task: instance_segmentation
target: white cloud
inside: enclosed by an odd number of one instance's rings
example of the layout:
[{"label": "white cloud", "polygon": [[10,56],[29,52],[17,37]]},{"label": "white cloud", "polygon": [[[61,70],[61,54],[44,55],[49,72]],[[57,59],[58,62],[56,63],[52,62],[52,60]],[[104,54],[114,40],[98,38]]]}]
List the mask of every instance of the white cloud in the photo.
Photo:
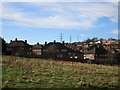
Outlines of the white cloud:
[{"label": "white cloud", "polygon": [[14,12],[10,12],[12,11],[5,13],[3,13],[3,18],[10,20],[12,20],[12,24],[11,21],[6,23],[6,24],[13,25],[21,26],[30,27],[45,28],[72,28],[79,27],[83,27],[87,28],[92,27],[91,23],[87,22],[78,22],[65,20],[67,19],[63,16],[64,17],[60,16],[55,15],[57,16],[51,16],[43,18],[38,18],[34,17],[32,18],[26,17],[27,15],[26,13]]},{"label": "white cloud", "polygon": [[2,0],[2,2],[118,2],[120,0],[68,0],[70,1],[66,0]]},{"label": "white cloud", "polygon": [[117,23],[118,21],[118,16],[111,18],[110,20],[113,22]]},{"label": "white cloud", "polygon": [[[91,19],[91,22],[97,20],[102,17],[106,17],[111,18],[109,19],[113,22],[117,22],[118,18],[118,12],[117,7],[118,9],[118,4],[117,2],[107,3],[87,3],[83,2],[81,3],[77,3],[73,4],[69,3],[68,4],[64,3],[51,3],[53,4],[45,3],[32,3],[30,4],[38,7],[41,5],[47,5],[49,7],[57,7],[52,9],[53,10],[57,12],[62,12],[59,14],[63,14],[62,13],[68,16],[68,14],[73,15],[71,16],[74,17],[82,19],[80,20],[84,19],[85,20],[86,18],[86,22],[88,20],[90,21]],[[71,12],[71,13],[69,12],[70,10]],[[65,14],[66,12],[67,14]]]},{"label": "white cloud", "polygon": [[118,30],[114,30],[110,32],[113,34],[118,34],[116,35],[120,34],[120,32]]},{"label": "white cloud", "polygon": [[81,37],[85,37],[87,35],[85,34],[80,34]]},{"label": "white cloud", "polygon": [[45,10],[47,10],[46,12],[51,14],[49,17],[49,15],[44,17],[38,16],[36,17],[32,14],[36,14],[37,16],[39,9],[38,11],[33,13],[32,11],[28,13],[29,12],[23,12],[23,10],[21,10],[26,8],[19,8],[21,9],[15,8],[10,7],[12,6],[3,5],[3,12],[2,16],[3,19],[7,19],[8,21],[3,22],[10,25],[15,25],[23,27],[29,27],[46,28],[59,28],[72,29],[76,28],[83,29],[93,28],[94,27],[94,23],[102,17],[109,17],[112,22],[116,22],[117,18],[116,19],[117,12],[116,8],[118,7],[116,6],[114,6],[110,3],[73,3],[75,4],[69,3],[34,3],[24,3],[30,7],[36,7],[38,9],[43,6]]}]

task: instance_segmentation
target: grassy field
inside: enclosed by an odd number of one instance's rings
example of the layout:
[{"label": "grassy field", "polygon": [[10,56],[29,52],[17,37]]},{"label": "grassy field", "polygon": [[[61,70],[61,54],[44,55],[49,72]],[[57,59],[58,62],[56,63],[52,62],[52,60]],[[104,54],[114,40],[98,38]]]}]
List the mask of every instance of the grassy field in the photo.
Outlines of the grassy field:
[{"label": "grassy field", "polygon": [[109,89],[119,89],[118,82],[118,67],[116,66],[108,66],[92,64],[88,64],[77,62],[73,62],[57,61],[51,60],[35,59],[18,57],[8,56],[3,56],[3,60],[2,69],[3,69],[2,76],[3,83],[2,87],[5,88],[77,88],[86,89],[91,88],[104,89],[102,88]]}]

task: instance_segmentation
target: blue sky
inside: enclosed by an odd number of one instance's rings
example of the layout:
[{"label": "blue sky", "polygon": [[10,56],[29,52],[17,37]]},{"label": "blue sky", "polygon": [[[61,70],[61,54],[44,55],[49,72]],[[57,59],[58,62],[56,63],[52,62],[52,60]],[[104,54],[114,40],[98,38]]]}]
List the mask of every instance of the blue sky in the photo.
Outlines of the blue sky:
[{"label": "blue sky", "polygon": [[111,37],[114,38],[118,38],[118,10],[117,2],[91,2],[93,3],[87,2],[41,2],[6,2],[2,3],[2,18],[1,16],[2,22],[2,35],[8,43],[11,39],[13,40],[16,38],[24,40],[27,39],[29,44],[34,44],[38,42],[43,43],[46,41],[49,42],[54,40],[59,41],[60,41],[60,33],[63,33],[63,40],[65,40],[65,42],[70,42],[70,35],[72,38],[72,42],[78,41],[77,37],[79,36],[79,40],[82,41],[87,39],[88,38],[98,37],[99,38],[103,38],[107,39]]}]

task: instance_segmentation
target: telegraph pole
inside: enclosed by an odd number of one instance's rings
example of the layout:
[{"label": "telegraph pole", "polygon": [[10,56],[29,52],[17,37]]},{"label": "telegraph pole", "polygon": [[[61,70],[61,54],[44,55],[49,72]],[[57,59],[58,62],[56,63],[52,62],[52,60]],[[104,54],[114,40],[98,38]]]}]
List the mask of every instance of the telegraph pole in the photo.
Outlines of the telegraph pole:
[{"label": "telegraph pole", "polygon": [[70,38],[70,44],[72,40],[72,39],[71,35]]},{"label": "telegraph pole", "polygon": [[63,34],[61,32],[60,36],[60,40],[62,44],[63,38]]}]

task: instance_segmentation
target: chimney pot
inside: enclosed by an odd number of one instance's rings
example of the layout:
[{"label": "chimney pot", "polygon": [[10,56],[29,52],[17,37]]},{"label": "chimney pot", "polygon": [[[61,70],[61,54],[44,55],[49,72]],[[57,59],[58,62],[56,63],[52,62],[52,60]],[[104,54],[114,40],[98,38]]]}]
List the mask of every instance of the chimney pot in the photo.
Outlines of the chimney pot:
[{"label": "chimney pot", "polygon": [[45,45],[47,45],[47,42],[45,42]]},{"label": "chimney pot", "polygon": [[62,44],[64,45],[65,43],[63,40]]},{"label": "chimney pot", "polygon": [[54,42],[55,43],[56,43],[55,39]]},{"label": "chimney pot", "polygon": [[17,41],[17,38],[14,40]]},{"label": "chimney pot", "polygon": [[25,40],[25,43],[27,43],[27,40]]},{"label": "chimney pot", "polygon": [[39,42],[37,42],[37,45],[39,45]]},{"label": "chimney pot", "polygon": [[10,40],[10,44],[12,41],[13,40]]}]

